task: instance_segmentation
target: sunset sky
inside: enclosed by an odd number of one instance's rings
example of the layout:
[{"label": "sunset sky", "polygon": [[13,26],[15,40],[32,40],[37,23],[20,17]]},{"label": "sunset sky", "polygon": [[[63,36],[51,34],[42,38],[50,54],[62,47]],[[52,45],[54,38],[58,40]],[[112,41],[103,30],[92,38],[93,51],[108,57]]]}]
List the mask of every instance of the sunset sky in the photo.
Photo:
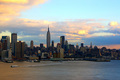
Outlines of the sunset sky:
[{"label": "sunset sky", "polygon": [[2,36],[6,36],[6,35],[11,37],[11,33],[15,33],[14,32],[18,34],[18,40],[25,41],[29,46],[32,39],[34,41],[34,45],[38,45],[42,43],[46,44],[46,35],[48,26],[49,24],[51,35],[51,40],[54,40],[57,44],[60,40],[60,36],[65,36],[66,40],[68,40],[69,44],[74,44],[75,46],[78,42],[79,46],[82,41],[85,45],[89,45],[91,41],[94,45],[100,46],[105,46],[109,48],[114,48],[119,49],[120,47],[120,9],[119,11],[120,5],[120,0],[0,0],[0,37]]}]

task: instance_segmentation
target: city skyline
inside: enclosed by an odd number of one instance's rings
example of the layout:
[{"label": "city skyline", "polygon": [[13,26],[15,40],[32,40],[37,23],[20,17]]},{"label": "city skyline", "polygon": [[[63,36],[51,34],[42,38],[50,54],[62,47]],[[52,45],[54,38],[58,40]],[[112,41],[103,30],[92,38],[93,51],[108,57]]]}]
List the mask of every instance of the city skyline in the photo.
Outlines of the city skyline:
[{"label": "city skyline", "polygon": [[80,0],[63,1],[63,0],[58,1],[52,0],[38,0],[34,1],[28,0],[21,1],[15,0],[10,1],[6,0],[1,0],[0,3],[0,15],[1,19],[0,20],[0,37],[5,36],[10,36],[11,39],[11,33],[17,33],[18,35],[18,41],[25,41],[29,46],[32,39],[34,41],[34,45],[38,45],[41,43],[46,44],[46,34],[48,26],[49,25],[51,33],[51,40],[54,40],[55,45],[56,44],[60,42],[59,39],[60,36],[65,36],[66,40],[68,40],[69,44],[74,44],[74,45],[83,43],[86,45],[90,45],[90,41],[91,42],[95,45],[99,46],[105,46],[108,48],[113,48],[119,49],[120,47],[120,27],[119,20],[120,22],[119,16],[120,18],[119,12],[120,14],[119,7],[119,0],[114,1],[114,0],[109,1],[107,0],[103,0],[99,1],[93,0],[89,1],[89,0],[84,1]]}]

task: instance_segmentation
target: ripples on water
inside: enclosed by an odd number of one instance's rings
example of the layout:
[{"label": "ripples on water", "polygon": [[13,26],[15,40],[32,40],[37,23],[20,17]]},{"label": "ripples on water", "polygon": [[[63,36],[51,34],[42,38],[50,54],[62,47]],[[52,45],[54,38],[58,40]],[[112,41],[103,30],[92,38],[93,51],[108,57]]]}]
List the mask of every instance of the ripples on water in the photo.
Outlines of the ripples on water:
[{"label": "ripples on water", "polygon": [[[58,62],[46,61],[42,61],[39,63],[22,62],[6,63],[0,63],[0,80],[120,80],[120,61],[119,61],[115,60],[117,61],[105,62],[98,62],[82,61],[68,61]],[[18,65],[18,67],[13,68],[9,67],[12,65]]]}]

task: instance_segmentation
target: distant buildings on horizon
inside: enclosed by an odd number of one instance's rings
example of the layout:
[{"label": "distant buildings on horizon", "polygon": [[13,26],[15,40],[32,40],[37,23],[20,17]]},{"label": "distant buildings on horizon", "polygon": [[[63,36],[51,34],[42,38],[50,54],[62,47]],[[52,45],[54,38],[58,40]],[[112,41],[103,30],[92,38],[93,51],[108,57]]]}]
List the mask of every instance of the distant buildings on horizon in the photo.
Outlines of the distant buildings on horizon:
[{"label": "distant buildings on horizon", "polygon": [[74,46],[76,45],[69,44],[67,40],[65,40],[65,36],[60,36],[60,42],[56,44],[58,45],[55,48],[54,41],[53,39],[51,42],[51,37],[49,28],[48,26],[48,30],[46,36],[46,48],[45,48],[43,43],[41,43],[40,42],[39,47],[34,47],[34,42],[32,39],[30,42],[30,47],[28,47],[26,43],[21,41],[18,41],[17,43],[17,33],[12,33],[11,36],[11,44],[10,41],[10,37],[8,36],[2,36],[2,38],[0,42],[0,59],[3,60],[7,60],[12,59],[16,60],[33,59],[44,58],[50,59],[51,58],[83,58],[87,57],[94,58],[96,57],[97,58],[104,56],[108,58],[108,57],[117,58],[120,56],[120,51],[112,50],[108,50],[104,47],[101,49],[100,49],[96,46],[93,47],[92,45],[92,41],[90,44],[90,47],[86,46],[84,46],[84,42],[83,44],[82,42],[80,47],[77,42],[76,47]]}]

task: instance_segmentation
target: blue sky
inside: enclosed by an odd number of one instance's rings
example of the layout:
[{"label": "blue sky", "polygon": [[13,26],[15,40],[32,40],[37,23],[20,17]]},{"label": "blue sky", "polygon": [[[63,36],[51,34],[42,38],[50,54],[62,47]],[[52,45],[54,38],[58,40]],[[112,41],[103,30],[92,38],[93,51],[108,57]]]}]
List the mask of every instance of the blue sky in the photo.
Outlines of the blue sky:
[{"label": "blue sky", "polygon": [[119,6],[120,0],[1,0],[0,3],[0,30],[0,37],[4,35],[6,35],[10,36],[12,32],[16,32],[18,35],[18,40],[24,41],[29,45],[31,40],[35,41],[34,42],[34,45],[38,45],[42,43],[46,44],[46,35],[48,26],[49,24],[51,35],[51,40],[55,40],[55,44],[59,43],[60,38],[59,37],[63,35],[65,36],[66,40],[68,40],[70,44],[72,44],[76,45],[78,42],[79,46],[82,41],[85,45],[89,45],[91,41],[95,45],[99,46],[104,45],[102,46],[108,45],[106,46],[111,45],[115,46],[120,44],[119,40],[120,34],[120,9],[119,11],[120,5]]},{"label": "blue sky", "polygon": [[22,14],[21,18],[26,18],[38,20],[42,20],[57,21],[63,21],[69,19],[107,19],[111,21],[118,21],[120,20],[118,16],[120,16],[119,14],[120,14],[119,8],[120,6],[119,4],[120,2],[119,0],[47,0],[49,1],[41,5],[36,6],[24,12],[22,12]]}]

